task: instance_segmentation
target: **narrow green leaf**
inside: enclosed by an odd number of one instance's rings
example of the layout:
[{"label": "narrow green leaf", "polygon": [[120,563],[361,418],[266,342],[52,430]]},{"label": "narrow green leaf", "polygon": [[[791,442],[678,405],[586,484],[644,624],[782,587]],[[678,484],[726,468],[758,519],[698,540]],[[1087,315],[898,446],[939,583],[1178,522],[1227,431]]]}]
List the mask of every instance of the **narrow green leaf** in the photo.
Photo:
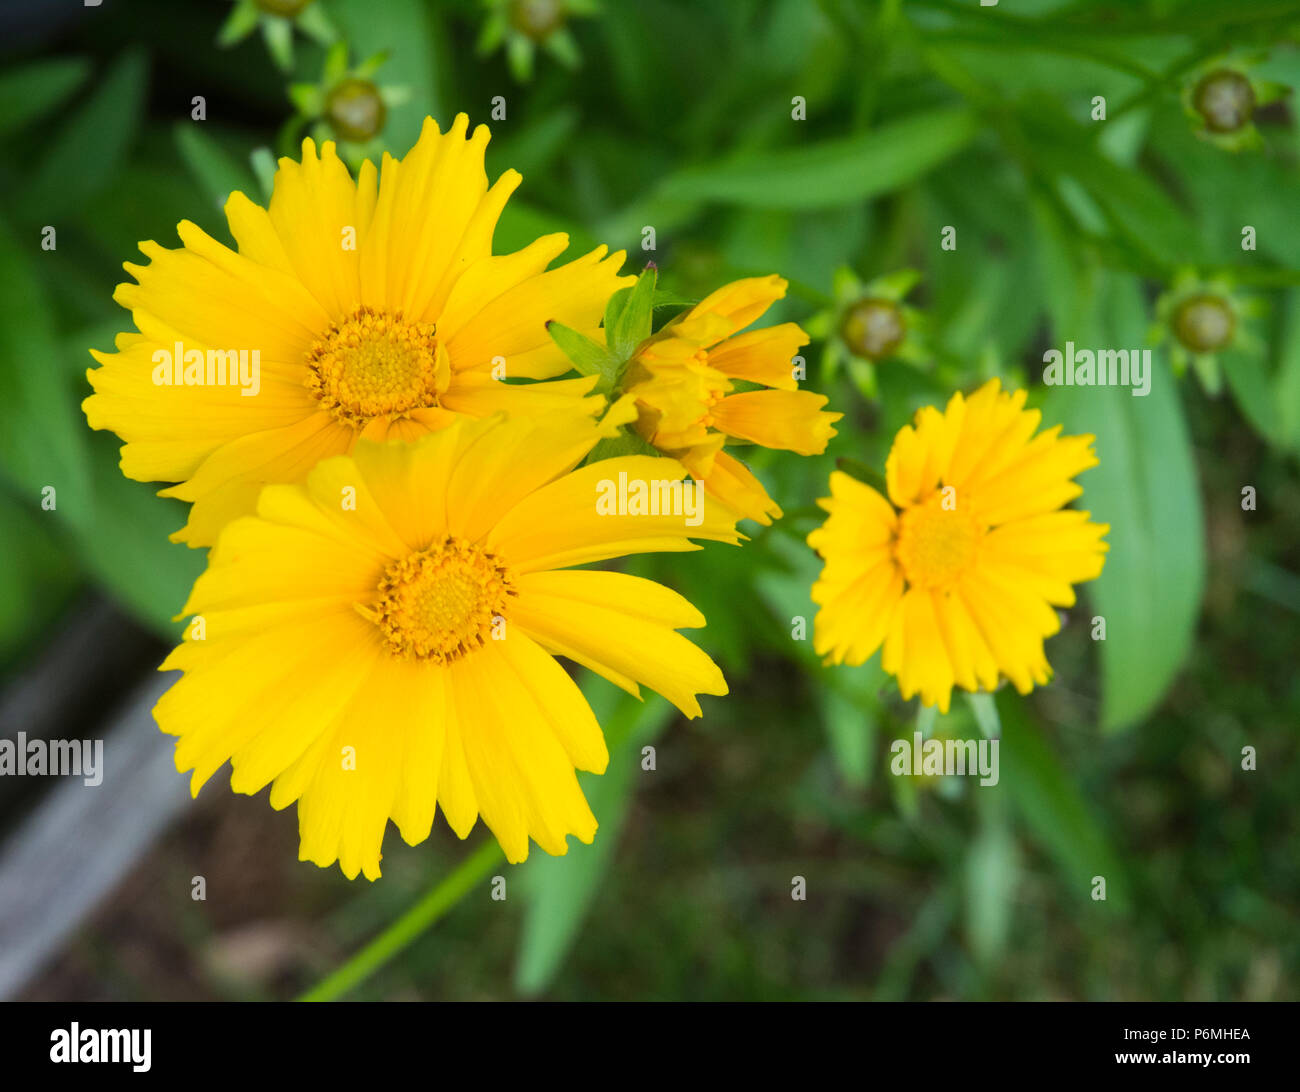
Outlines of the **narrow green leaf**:
[{"label": "narrow green leaf", "polygon": [[124,160],[143,112],[147,68],[143,54],[133,50],[124,53],[99,82],[95,94],[66,120],[50,142],[47,152],[30,176],[21,206],[25,216],[47,224],[55,217],[75,208],[109,184]]},{"label": "narrow green leaf", "polygon": [[[1064,422],[1066,432],[1095,434],[1099,465],[1080,476],[1084,494],[1076,504],[1110,526],[1108,554],[1102,576],[1083,588],[1105,626],[1105,640],[1097,640],[1102,669],[1104,729],[1116,730],[1136,723],[1155,706],[1172,682],[1191,644],[1205,581],[1203,518],[1192,451],[1176,379],[1155,355],[1149,395],[1137,396],[1127,387],[1055,387],[1043,409],[1046,423]],[[1143,349],[1147,316],[1136,280],[1110,278],[1097,305],[1099,316],[1076,339],[1081,347]],[[1082,624],[1093,627],[1086,614]]]},{"label": "narrow green leaf", "polygon": [[753,155],[737,162],[690,168],[668,177],[658,191],[664,199],[725,202],[767,208],[820,208],[864,200],[912,182],[965,147],[979,129],[974,115],[965,108],[946,108],[918,113],[867,133],[833,141]]},{"label": "narrow green leaf", "polygon": [[[42,256],[37,234],[31,233],[26,252],[0,223],[0,322],[0,468],[17,484],[22,498],[34,510],[40,510],[43,498],[50,496],[60,517],[82,527],[93,523],[93,500],[89,486],[85,421],[77,409],[77,399],[67,369],[61,362],[49,304],[32,264]],[[41,493],[48,487],[54,490],[52,496]]]},{"label": "narrow green leaf", "polygon": [[603,776],[580,775],[584,792],[601,828],[592,846],[572,842],[567,855],[557,858],[534,853],[524,867],[528,903],[515,970],[516,990],[529,996],[544,991],[560,968],[595,897],[619,837],[636,784],[639,778],[655,776],[641,772],[641,749],[655,740],[671,721],[674,709],[657,695],[643,703],[603,686],[591,701],[610,746],[610,763]]},{"label": "narrow green leaf", "polygon": [[251,173],[233,156],[227,153],[215,137],[203,128],[204,123],[183,121],[176,123],[173,133],[180,156],[214,205],[220,209],[232,193],[238,191],[253,197],[257,196],[257,182]]},{"label": "narrow green leaf", "polygon": [[1236,404],[1257,433],[1270,444],[1280,447],[1287,445],[1283,421],[1284,405],[1279,399],[1265,361],[1254,352],[1240,350],[1221,353],[1218,360],[1221,374],[1225,376]]},{"label": "narrow green leaf", "polygon": [[878,719],[875,709],[852,700],[846,695],[828,687],[823,691],[822,716],[827,732],[831,754],[840,775],[848,785],[863,790],[868,785],[874,744],[878,726]]},{"label": "narrow green leaf", "polygon": [[43,116],[58,106],[83,83],[90,69],[89,63],[82,58],[70,57],[36,62],[12,69],[0,76],[0,136],[4,136]]},{"label": "narrow green leaf", "polygon": [[127,610],[166,640],[178,640],[183,624],[171,621],[184,606],[192,585],[204,568],[207,552],[170,542],[168,536],[185,523],[186,507],[182,502],[156,496],[159,484],[130,481],[122,476],[115,457],[118,439],[103,432],[94,436],[95,457],[91,461],[92,482],[97,503],[94,525],[77,527],[77,551],[84,566]]},{"label": "narrow green leaf", "polygon": [[[1106,877],[1108,903],[1122,909],[1127,906],[1129,882],[1122,863],[1079,792],[1031,718],[1023,700],[1005,690],[997,696],[1003,733],[999,747],[999,786],[1004,788],[1032,838],[1053,857],[1067,884],[1067,890],[1077,902],[1089,901],[1093,876]],[[998,791],[991,787],[977,791]]]},{"label": "narrow green leaf", "polygon": [[976,791],[976,803],[980,816],[979,831],[971,843],[965,859],[966,925],[973,955],[981,966],[993,969],[1004,951],[1009,937],[1014,899],[1019,877],[1019,864],[1016,844],[1008,817],[1004,794],[982,788]]}]

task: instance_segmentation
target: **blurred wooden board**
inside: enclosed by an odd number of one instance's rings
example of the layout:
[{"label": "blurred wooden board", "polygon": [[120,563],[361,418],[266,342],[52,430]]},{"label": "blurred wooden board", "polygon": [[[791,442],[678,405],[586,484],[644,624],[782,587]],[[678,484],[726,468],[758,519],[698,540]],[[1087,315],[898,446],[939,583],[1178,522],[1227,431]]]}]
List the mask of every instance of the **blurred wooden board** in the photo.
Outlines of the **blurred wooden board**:
[{"label": "blurred wooden board", "polygon": [[173,739],[160,733],[150,710],[176,677],[172,673],[158,674],[141,683],[104,730],[103,782],[89,787],[78,777],[59,777],[0,847],[0,999],[13,998],[150,847],[169,822],[189,801],[188,778],[175,770]]}]

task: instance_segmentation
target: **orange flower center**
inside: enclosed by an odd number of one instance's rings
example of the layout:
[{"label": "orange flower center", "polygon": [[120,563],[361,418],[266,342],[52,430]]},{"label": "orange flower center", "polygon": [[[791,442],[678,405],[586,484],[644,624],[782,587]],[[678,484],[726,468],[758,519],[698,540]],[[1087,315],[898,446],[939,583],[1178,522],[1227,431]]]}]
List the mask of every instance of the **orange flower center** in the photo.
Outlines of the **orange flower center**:
[{"label": "orange flower center", "polygon": [[378,602],[358,610],[382,631],[389,653],[402,658],[423,660],[446,665],[483,646],[487,639],[505,639],[505,612],[509,598],[517,594],[511,575],[501,558],[457,536],[446,535],[441,541],[388,565],[378,587]]},{"label": "orange flower center", "polygon": [[326,410],[340,420],[360,429],[377,417],[403,415],[418,409],[435,406],[449,382],[449,368],[444,357],[440,364],[435,324],[408,322],[398,313],[392,315],[363,307],[341,322],[333,325],[312,347],[308,355],[306,384]]},{"label": "orange flower center", "polygon": [[943,589],[949,588],[975,564],[984,531],[979,522],[958,503],[956,494],[936,492],[932,498],[923,504],[908,508],[901,514],[899,534],[895,546],[895,554],[909,584],[913,587]]}]

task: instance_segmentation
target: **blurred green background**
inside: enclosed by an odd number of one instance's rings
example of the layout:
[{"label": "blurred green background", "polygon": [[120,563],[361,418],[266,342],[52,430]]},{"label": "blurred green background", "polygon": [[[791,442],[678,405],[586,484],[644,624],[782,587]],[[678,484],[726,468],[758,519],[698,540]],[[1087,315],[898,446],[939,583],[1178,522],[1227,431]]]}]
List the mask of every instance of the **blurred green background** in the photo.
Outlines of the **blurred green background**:
[{"label": "blurred green background", "polygon": [[[1269,0],[1001,0],[607,0],[591,3],[315,0],[291,23],[227,2],[1,3],[0,144],[0,681],[11,690],[31,678],[54,638],[107,599],[115,626],[74,676],[113,656],[114,669],[63,716],[55,735],[94,736],[111,705],[159,661],[203,554],[166,542],[183,511],[117,471],[116,437],[89,432],[79,409],[89,354],[131,323],[110,297],[140,239],[176,245],[175,222],[187,217],[228,242],[219,202],[234,188],[262,201],[270,157],[347,117],[311,117],[356,67],[387,95],[383,128],[354,135],[350,152],[407,151],[425,114],[491,123],[490,176],[514,166],[525,176],[496,237],[501,252],[554,229],[628,250],[630,272],[654,260],[664,289],[695,299],[734,277],[781,272],[791,294],[766,320],[812,322],[808,383],[847,416],[823,458],[753,450],[752,465],[788,514],[745,545],[634,563],[695,601],[710,621],[695,639],[722,664],[733,692],[687,724],[656,698],[638,706],[598,678],[583,683],[615,746],[609,774],[584,781],[602,828],[595,844],[508,870],[504,903],[479,884],[426,935],[349,995],[358,998],[1300,999],[1300,762],[1300,624],[1300,299],[1296,92],[1300,85],[1300,3]],[[893,434],[916,410],[995,375],[1030,390],[1047,423],[1096,434],[1100,466],[1084,474],[1081,505],[1112,526],[1107,566],[1047,648],[1057,678],[1026,700],[1001,690],[1002,772],[997,788],[890,776],[889,743],[914,731],[917,711],[877,667],[827,669],[792,631],[820,565],[804,543],[837,458],[881,469]],[[389,830],[382,880],[371,885],[296,861],[296,816],[229,792],[218,777],[22,991],[39,999],[291,998],[335,967],[471,853],[439,820],[428,843],[408,848]],[[1042,387],[1042,353],[1069,340],[1086,347],[1155,347],[1153,391]],[[844,307],[914,270],[904,347],[873,362],[840,343]],[[1193,296],[1232,315],[1232,336],[1213,346],[1177,318]],[[0,822],[12,830],[35,804],[36,789],[0,794]],[[972,710],[957,699],[939,734],[977,736]],[[1212,79],[1243,116],[1214,114]],[[1106,641],[1089,639],[1094,615],[1107,619]],[[207,877],[207,901],[189,897],[197,874]],[[806,878],[807,901],[791,900],[793,876]],[[642,770],[641,747],[654,745],[656,770]]]}]

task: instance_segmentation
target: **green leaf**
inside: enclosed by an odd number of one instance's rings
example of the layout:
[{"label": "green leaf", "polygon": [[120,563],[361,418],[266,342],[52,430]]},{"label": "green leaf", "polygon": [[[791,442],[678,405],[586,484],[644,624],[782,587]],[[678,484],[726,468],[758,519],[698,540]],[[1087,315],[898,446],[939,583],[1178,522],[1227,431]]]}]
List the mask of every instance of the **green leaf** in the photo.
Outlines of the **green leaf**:
[{"label": "green leaf", "polygon": [[58,616],[81,581],[81,575],[65,547],[57,525],[58,515],[12,497],[7,490],[0,490],[0,557],[5,561],[0,567],[0,669],[7,668],[11,661],[28,658],[39,642],[41,631]]},{"label": "green leaf", "polygon": [[144,55],[132,49],[121,56],[98,84],[96,94],[73,113],[52,138],[47,152],[31,175],[22,202],[23,216],[46,223],[75,208],[112,182],[134,138],[143,111],[147,69]]},{"label": "green leaf", "polygon": [[187,506],[182,502],[157,496],[158,483],[140,483],[123,478],[114,457],[118,441],[108,433],[94,436],[96,455],[92,460],[92,478],[97,505],[95,522],[89,527],[77,527],[77,547],[83,566],[133,615],[167,640],[178,640],[183,624],[171,621],[182,609],[193,584],[206,564],[206,552],[168,541],[169,535],[185,524]]},{"label": "green leaf", "polygon": [[1236,404],[1258,434],[1268,442],[1283,448],[1289,442],[1284,430],[1284,404],[1279,398],[1264,360],[1254,352],[1238,350],[1221,353],[1218,360],[1221,372],[1226,378]]},{"label": "green leaf", "polygon": [[0,225],[0,323],[0,467],[12,478],[33,510],[40,510],[43,489],[53,486],[55,511],[74,524],[88,526],[93,519],[86,446],[86,430],[66,368],[62,367],[50,307],[32,264],[43,255],[34,231],[28,245],[34,257],[30,260],[4,226]]},{"label": "green leaf", "polygon": [[73,57],[40,61],[12,69],[0,76],[0,136],[5,136],[44,115],[58,106],[83,83],[90,69],[89,63],[81,58]]},{"label": "green leaf", "polygon": [[219,30],[217,38],[218,47],[227,48],[241,41],[255,30],[261,18],[261,12],[253,0],[238,0]]},{"label": "green leaf", "polygon": [[725,202],[767,208],[811,209],[860,201],[911,183],[967,145],[979,129],[974,115],[965,108],[943,108],[913,115],[864,134],[826,142],[756,154],[736,162],[690,168],[667,177],[658,191],[664,199]]},{"label": "green leaf", "polygon": [[991,968],[997,964],[1009,938],[1015,894],[1019,878],[1019,863],[1016,844],[1006,812],[1005,798],[1002,794],[982,788],[976,791],[976,802],[980,815],[980,827],[965,856],[966,923],[972,951],[982,967]]},{"label": "green leaf", "polygon": [[1068,892],[1079,902],[1089,901],[1093,876],[1106,877],[1108,903],[1121,909],[1127,907],[1129,883],[1123,864],[1085,801],[1029,715],[1024,700],[1004,689],[997,697],[1003,734],[999,746],[999,786],[983,788],[976,791],[993,792],[1005,790],[1032,838],[1051,855],[1066,880]]},{"label": "green leaf", "polygon": [[1279,429],[1285,445],[1293,449],[1300,449],[1300,290],[1292,290],[1284,296],[1283,322],[1276,342],[1277,368],[1275,386],[1279,417]]},{"label": "green leaf", "polygon": [[[857,789],[865,789],[869,781],[879,718],[877,709],[873,702],[854,700],[842,692],[826,687],[822,707],[822,715],[827,731],[831,754],[840,775],[847,784]],[[871,662],[877,664],[878,657]]]},{"label": "green leaf", "polygon": [[673,707],[656,695],[643,704],[629,696],[601,686],[591,703],[604,728],[610,751],[609,769],[601,776],[580,775],[583,789],[600,829],[592,846],[571,842],[567,854],[559,858],[534,853],[524,867],[528,902],[515,969],[515,989],[528,996],[545,990],[561,966],[592,903],[617,842],[637,780],[644,775],[641,769],[641,749],[660,735],[673,717]]},{"label": "green leaf", "polygon": [[980,692],[966,692],[966,698],[981,732],[986,739],[994,739],[999,738],[1001,730],[997,710],[997,706],[993,694],[982,691]]},{"label": "green leaf", "polygon": [[256,197],[258,191],[256,179],[234,156],[230,155],[210,133],[201,127],[207,123],[187,122],[176,122],[173,133],[180,156],[212,202],[219,208],[223,208],[230,195],[236,191]]},{"label": "green leaf", "polygon": [[[1095,434],[1099,465],[1081,475],[1084,494],[1076,504],[1110,526],[1108,555],[1100,578],[1084,587],[1098,615],[1106,620],[1105,640],[1097,641],[1102,670],[1102,725],[1111,732],[1133,724],[1148,714],[1169,687],[1191,645],[1205,580],[1203,520],[1192,451],[1175,378],[1155,355],[1149,395],[1136,397],[1128,387],[1055,387],[1044,408],[1045,423],[1065,422],[1065,432]],[[1129,348],[1132,353],[1143,348],[1147,317],[1136,279],[1106,280],[1094,317],[1074,338],[1081,347]]]},{"label": "green leaf", "polygon": [[1045,170],[1080,187],[1101,209],[1115,234],[1155,271],[1165,270],[1179,264],[1196,263],[1204,257],[1204,250],[1194,225],[1170,195],[1138,168],[1121,165],[1097,149],[1090,130],[1062,118],[1051,124],[1038,126],[1032,133],[1031,154]]}]

